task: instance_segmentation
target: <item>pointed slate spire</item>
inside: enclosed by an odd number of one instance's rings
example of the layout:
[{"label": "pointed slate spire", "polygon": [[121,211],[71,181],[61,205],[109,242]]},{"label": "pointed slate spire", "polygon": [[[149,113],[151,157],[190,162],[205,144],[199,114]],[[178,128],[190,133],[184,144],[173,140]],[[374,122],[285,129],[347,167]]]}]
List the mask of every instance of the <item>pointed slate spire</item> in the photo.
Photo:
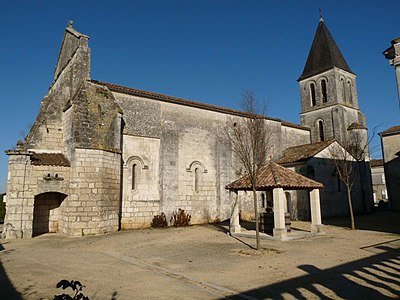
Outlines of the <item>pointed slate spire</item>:
[{"label": "pointed slate spire", "polygon": [[323,20],[322,16],[321,16],[313,42],[308,56],[307,61],[302,74],[299,78],[298,81],[325,71],[331,69],[332,67],[336,67],[351,73],[354,74],[351,70],[344,58]]}]

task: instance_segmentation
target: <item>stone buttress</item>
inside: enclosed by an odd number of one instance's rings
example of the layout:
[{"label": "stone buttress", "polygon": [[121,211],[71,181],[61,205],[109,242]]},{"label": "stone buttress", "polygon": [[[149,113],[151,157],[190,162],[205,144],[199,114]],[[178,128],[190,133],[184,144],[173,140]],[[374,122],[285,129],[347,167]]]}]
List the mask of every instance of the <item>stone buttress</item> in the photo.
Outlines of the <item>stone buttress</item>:
[{"label": "stone buttress", "polygon": [[121,121],[121,110],[111,94],[106,88],[90,82],[90,49],[88,45],[89,37],[76,31],[70,23],[65,32],[54,75],[54,81],[50,87],[48,93],[42,100],[39,114],[29,133],[23,142],[19,142],[16,148],[5,152],[9,155],[7,202],[4,234],[6,238],[29,237],[48,232],[58,232],[76,236],[109,232],[118,230],[120,209]]}]

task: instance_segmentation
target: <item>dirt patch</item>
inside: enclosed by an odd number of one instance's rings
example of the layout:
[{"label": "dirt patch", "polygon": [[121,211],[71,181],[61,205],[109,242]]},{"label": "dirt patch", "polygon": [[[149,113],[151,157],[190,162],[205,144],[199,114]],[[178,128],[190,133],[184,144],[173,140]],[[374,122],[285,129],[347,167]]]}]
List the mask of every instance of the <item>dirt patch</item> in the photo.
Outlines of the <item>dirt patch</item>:
[{"label": "dirt patch", "polygon": [[271,248],[262,248],[258,250],[254,249],[233,249],[231,252],[231,254],[248,257],[261,256],[272,256],[277,255],[283,253],[283,251]]},{"label": "dirt patch", "polygon": [[[32,239],[0,241],[0,299],[48,299],[61,292],[54,287],[61,279],[78,280],[86,286],[85,293],[91,300],[111,299],[114,294],[118,300],[131,299],[267,299],[367,299],[400,298],[400,235],[382,231],[382,225],[375,232],[372,225],[366,230],[349,230],[342,227],[329,225],[324,227],[325,235],[283,242],[268,240],[261,240],[261,251],[254,250],[255,240],[250,238],[233,238],[220,229],[210,226],[192,226],[185,228],[156,229],[124,231],[100,236],[88,236],[80,238],[71,238],[55,234],[48,234]],[[400,213],[391,213],[384,216],[378,214],[378,220],[383,220],[390,225],[400,221]],[[375,215],[363,216],[364,224],[374,224],[378,222]],[[310,223],[294,222],[297,228],[308,228]]]}]

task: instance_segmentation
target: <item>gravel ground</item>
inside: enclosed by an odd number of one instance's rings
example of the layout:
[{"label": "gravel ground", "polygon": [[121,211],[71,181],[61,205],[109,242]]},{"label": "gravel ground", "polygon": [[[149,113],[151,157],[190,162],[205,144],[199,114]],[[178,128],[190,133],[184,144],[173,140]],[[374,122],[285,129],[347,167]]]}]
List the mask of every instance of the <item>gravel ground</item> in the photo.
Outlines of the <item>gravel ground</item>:
[{"label": "gravel ground", "polygon": [[[180,228],[137,230],[119,232],[102,236],[88,236],[80,238],[72,238],[54,234],[48,234],[25,240],[1,240],[0,245],[0,299],[51,299],[55,295],[63,292],[54,286],[60,279],[79,280],[86,286],[82,292],[91,299],[285,299],[388,299],[400,297],[400,213],[379,212],[374,214],[357,218],[359,230],[352,231],[344,227],[348,219],[329,219],[324,227],[326,235],[283,242],[261,240],[262,249],[258,251],[251,248],[255,240],[247,238],[233,238],[226,234],[226,227],[217,225],[195,226]],[[292,226],[300,230],[308,228],[310,224],[303,222],[294,222]]]}]

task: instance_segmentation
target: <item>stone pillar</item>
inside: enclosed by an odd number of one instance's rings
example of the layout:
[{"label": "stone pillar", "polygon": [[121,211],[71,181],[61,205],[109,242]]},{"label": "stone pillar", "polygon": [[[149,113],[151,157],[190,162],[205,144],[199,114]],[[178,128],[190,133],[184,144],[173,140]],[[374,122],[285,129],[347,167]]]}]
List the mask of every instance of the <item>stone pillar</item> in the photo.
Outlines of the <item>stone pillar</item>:
[{"label": "stone pillar", "polygon": [[321,211],[320,208],[320,196],[319,189],[315,189],[311,191],[310,192],[310,198],[311,218],[311,232],[314,233],[322,233]]},{"label": "stone pillar", "polygon": [[28,238],[32,237],[32,226],[34,202],[34,198],[31,187],[28,182],[31,177],[31,170],[30,157],[31,153],[26,150],[9,150],[5,152],[9,156],[8,165],[7,197],[6,208],[6,214],[2,236],[7,239],[20,238]]},{"label": "stone pillar", "polygon": [[273,199],[274,219],[274,223],[273,236],[282,239],[287,236],[287,231],[285,227],[285,196],[282,188],[277,188],[273,189]]},{"label": "stone pillar", "polygon": [[239,220],[239,198],[238,191],[234,192],[236,195],[235,200],[232,201],[232,195],[234,194],[231,192],[230,193],[231,203],[233,203],[231,215],[230,220],[230,227],[229,227],[231,235],[236,233],[240,233],[241,232],[241,228]]}]

